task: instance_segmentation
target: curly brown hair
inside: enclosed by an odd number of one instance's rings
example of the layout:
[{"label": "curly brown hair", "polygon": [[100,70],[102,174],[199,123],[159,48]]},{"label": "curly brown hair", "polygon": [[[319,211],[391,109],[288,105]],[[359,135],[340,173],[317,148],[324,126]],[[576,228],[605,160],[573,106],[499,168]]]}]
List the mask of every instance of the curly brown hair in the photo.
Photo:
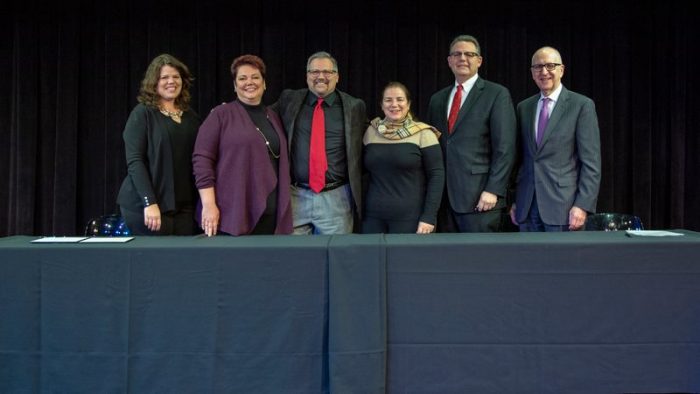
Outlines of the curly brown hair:
[{"label": "curly brown hair", "polygon": [[157,109],[159,105],[160,96],[157,92],[157,88],[160,77],[160,73],[163,66],[167,65],[178,70],[182,81],[182,86],[181,93],[175,100],[175,107],[183,111],[188,111],[191,98],[189,90],[194,80],[194,78],[185,64],[173,56],[168,54],[160,54],[152,60],[145,73],[141,85],[139,93],[137,97],[138,102]]}]

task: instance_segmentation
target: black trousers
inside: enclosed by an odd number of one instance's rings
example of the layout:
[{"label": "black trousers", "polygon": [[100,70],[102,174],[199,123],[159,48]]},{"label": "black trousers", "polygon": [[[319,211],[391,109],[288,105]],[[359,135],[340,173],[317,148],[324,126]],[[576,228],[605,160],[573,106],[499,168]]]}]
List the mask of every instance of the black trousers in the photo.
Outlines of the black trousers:
[{"label": "black trousers", "polygon": [[418,220],[386,220],[365,216],[362,221],[362,233],[366,234],[379,233],[393,233],[397,234],[400,233],[407,234],[416,233],[418,226]]},{"label": "black trousers", "polygon": [[444,196],[438,214],[437,233],[448,233],[459,232],[463,233],[472,232],[500,232],[502,228],[503,217],[505,210],[501,201],[497,203],[496,207],[489,211],[483,212],[461,213],[453,211],[449,202],[448,196]]},{"label": "black trousers", "polygon": [[177,211],[161,212],[161,227],[159,231],[151,231],[145,226],[144,219],[144,210],[136,211],[120,208],[121,214],[133,235],[193,235],[198,233],[196,223],[194,219],[194,209],[188,207]]}]

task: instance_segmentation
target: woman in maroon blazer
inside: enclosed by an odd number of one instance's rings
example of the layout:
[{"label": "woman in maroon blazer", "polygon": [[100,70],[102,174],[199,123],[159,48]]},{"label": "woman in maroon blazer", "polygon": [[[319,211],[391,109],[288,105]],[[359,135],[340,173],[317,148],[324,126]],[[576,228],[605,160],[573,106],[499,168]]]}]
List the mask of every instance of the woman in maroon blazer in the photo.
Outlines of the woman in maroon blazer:
[{"label": "woman in maroon blazer", "polygon": [[292,230],[289,164],[286,138],[278,115],[261,103],[265,87],[265,65],[259,57],[252,55],[244,55],[234,59],[231,68],[237,100],[214,107],[200,127],[193,154],[193,169],[201,200],[198,206],[196,218],[201,227],[208,236],[223,233],[233,235],[260,234],[289,234]]}]

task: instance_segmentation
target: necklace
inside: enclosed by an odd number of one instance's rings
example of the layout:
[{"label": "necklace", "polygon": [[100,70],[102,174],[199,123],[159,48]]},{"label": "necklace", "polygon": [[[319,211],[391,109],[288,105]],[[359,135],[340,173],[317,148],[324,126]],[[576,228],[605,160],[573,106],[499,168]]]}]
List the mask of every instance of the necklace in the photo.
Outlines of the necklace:
[{"label": "necklace", "polygon": [[163,108],[159,108],[160,112],[166,116],[170,117],[172,119],[177,123],[181,123],[183,111],[181,110],[177,110],[173,112],[167,110],[167,109]]},{"label": "necklace", "polygon": [[256,126],[256,130],[258,131],[265,141],[266,146],[273,158],[278,159],[280,156],[281,152],[277,154],[274,153],[270,145],[270,144],[269,140],[265,137],[264,133]]}]

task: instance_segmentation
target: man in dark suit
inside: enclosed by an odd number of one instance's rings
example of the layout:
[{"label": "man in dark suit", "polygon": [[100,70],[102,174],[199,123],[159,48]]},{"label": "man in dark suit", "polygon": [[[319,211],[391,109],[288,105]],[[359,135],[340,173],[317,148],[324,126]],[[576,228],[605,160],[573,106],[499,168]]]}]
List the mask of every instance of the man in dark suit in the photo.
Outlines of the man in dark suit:
[{"label": "man in dark suit", "polygon": [[[362,173],[362,138],[367,125],[365,102],[335,89],[339,79],[337,61],[328,52],[317,52],[310,56],[307,63],[307,89],[292,90],[287,89],[282,92],[277,103],[273,106],[282,118],[287,135],[291,163],[292,181],[291,194],[295,234],[348,234],[360,225],[362,195],[361,191]],[[318,156],[312,153],[311,145],[318,146],[317,130],[321,132],[321,150],[325,152],[322,166],[318,168]],[[321,180],[317,180],[313,173],[320,174]]]},{"label": "man in dark suit", "polygon": [[536,51],[532,58],[531,69],[533,79],[541,92],[519,103],[517,107],[517,115],[522,145],[523,161],[517,177],[516,202],[511,209],[511,220],[520,227],[520,231],[556,231],[579,230],[584,224],[588,213],[595,212],[601,177],[600,143],[598,122],[594,102],[589,98],[566,89],[561,83],[565,67],[558,51],[550,47],[543,47]]},{"label": "man in dark suit", "polygon": [[489,232],[498,231],[506,203],[505,198],[509,177],[514,163],[516,134],[515,116],[510,93],[504,86],[479,78],[478,70],[482,62],[480,47],[475,37],[461,34],[452,41],[447,61],[455,76],[455,83],[435,93],[430,99],[427,122],[442,131],[440,142],[442,147],[446,174],[446,188],[438,219],[438,232]]}]

